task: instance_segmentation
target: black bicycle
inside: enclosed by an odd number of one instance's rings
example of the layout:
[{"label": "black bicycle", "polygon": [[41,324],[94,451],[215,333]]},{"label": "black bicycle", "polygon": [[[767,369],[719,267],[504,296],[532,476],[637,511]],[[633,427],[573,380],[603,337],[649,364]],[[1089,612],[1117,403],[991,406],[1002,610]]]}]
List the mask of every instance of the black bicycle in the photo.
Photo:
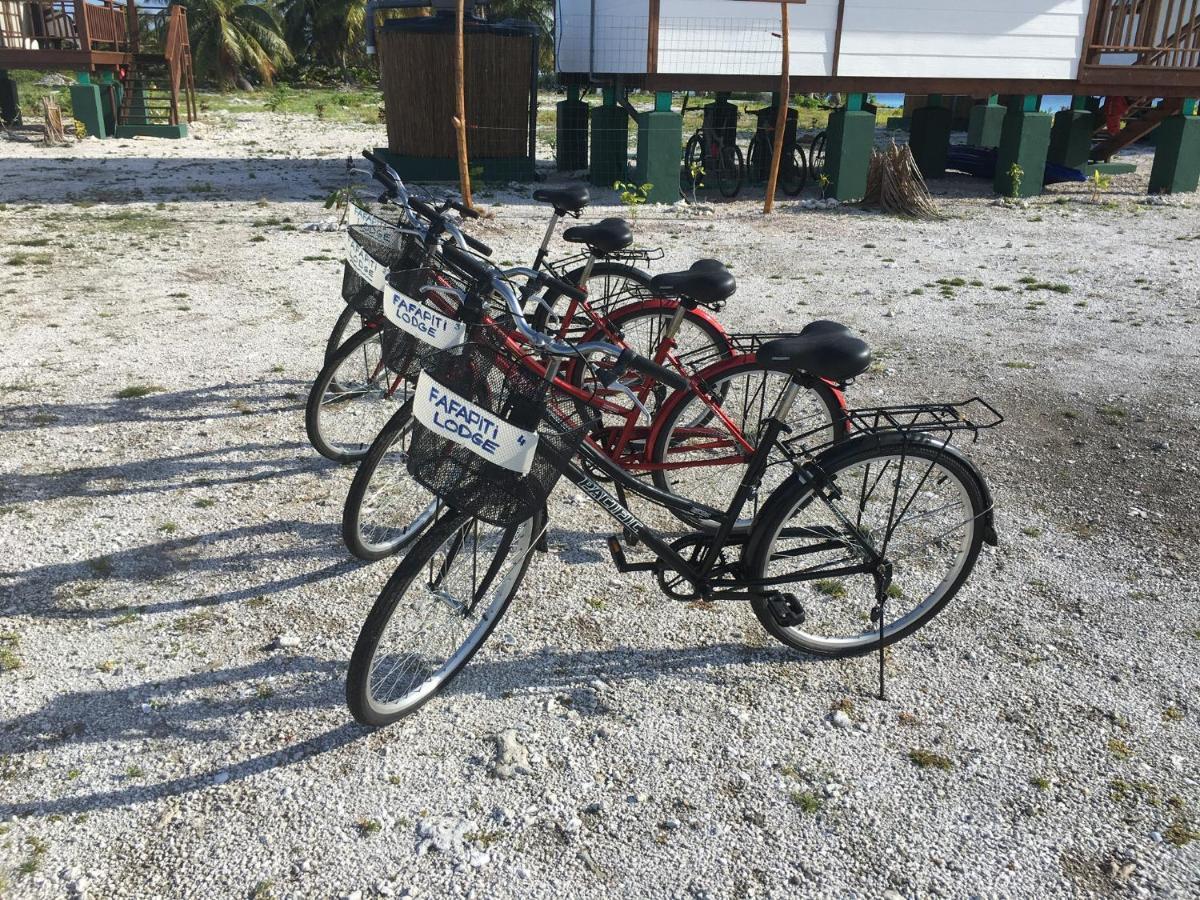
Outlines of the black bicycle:
[{"label": "black bicycle", "polygon": [[737,108],[729,104],[712,103],[703,107],[702,125],[689,139],[685,147],[682,178],[686,186],[715,184],[724,198],[731,198],[739,194],[745,178],[745,167],[742,153],[736,142],[737,132]]},{"label": "black bicycle", "polygon": [[[726,510],[672,495],[631,476],[582,441],[592,424],[578,405],[555,396],[548,379],[530,378],[527,369],[486,343],[467,344],[445,351],[424,370],[413,395],[417,434],[407,463],[412,477],[444,499],[444,513],[413,546],[381,592],[363,626],[352,656],[346,686],[348,706],[358,722],[385,725],[415,711],[452,681],[491,634],[519,588],[547,523],[546,497],[562,475],[615,520],[621,531],[607,542],[618,570],[652,572],[665,596],[683,601],[747,600],[766,631],[790,647],[832,659],[879,651],[880,695],[883,691],[883,648],[917,631],[948,603],[970,576],[983,543],[996,544],[991,496],[982,475],[952,443],[955,436],[1000,424],[1002,416],[982,400],[852,410],[846,414],[853,436],[824,446],[808,446],[812,435],[792,433],[785,423],[794,400],[818,378],[845,382],[864,372],[872,361],[867,345],[844,330],[821,330],[765,343],[758,352],[760,363],[788,379],[773,403],[741,484]],[[617,378],[630,369],[681,387],[682,377],[626,350],[603,344],[572,345],[535,331],[524,321],[517,296],[487,263],[450,246],[443,257],[465,274],[471,297],[501,298],[536,352],[549,360],[549,378],[564,358],[616,357],[602,377]],[[706,527],[670,541],[636,517],[626,501],[631,493]],[[771,494],[747,526],[741,514],[768,466],[781,455],[793,471]],[[709,273],[698,270],[689,288],[702,292]],[[650,558],[630,562],[625,547],[643,548]]]},{"label": "black bicycle", "polygon": [[[784,142],[781,152],[781,159],[778,184],[786,196],[798,196],[807,184],[808,168],[804,150],[797,141],[797,111],[790,107],[787,112]],[[774,149],[774,136],[779,111],[777,105],[752,111],[758,122],[755,133],[749,146],[746,159],[750,180],[760,184],[768,180]]]}]

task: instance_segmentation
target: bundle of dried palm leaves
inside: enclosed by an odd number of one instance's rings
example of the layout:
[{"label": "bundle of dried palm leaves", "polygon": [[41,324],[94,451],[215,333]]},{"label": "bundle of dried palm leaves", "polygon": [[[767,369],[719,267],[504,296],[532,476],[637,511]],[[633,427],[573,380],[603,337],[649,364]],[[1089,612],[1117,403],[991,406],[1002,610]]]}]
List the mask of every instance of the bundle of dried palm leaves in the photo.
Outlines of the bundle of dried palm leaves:
[{"label": "bundle of dried palm leaves", "polygon": [[61,110],[58,105],[56,99],[50,96],[42,97],[42,104],[44,127],[43,125],[44,142],[50,146],[57,146],[65,143],[65,138]]},{"label": "bundle of dried palm leaves", "polygon": [[908,146],[898,147],[893,140],[891,146],[882,151],[876,150],[873,154],[869,168],[867,188],[862,204],[868,206],[878,206],[886,212],[910,218],[933,219],[942,217],[934,203],[919,169]]}]

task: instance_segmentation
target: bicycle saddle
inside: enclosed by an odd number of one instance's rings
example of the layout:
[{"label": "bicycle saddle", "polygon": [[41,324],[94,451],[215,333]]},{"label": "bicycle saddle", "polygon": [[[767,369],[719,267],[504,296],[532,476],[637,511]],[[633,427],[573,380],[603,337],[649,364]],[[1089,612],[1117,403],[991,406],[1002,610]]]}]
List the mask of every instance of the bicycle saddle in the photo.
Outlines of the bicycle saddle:
[{"label": "bicycle saddle", "polygon": [[862,373],[870,366],[872,359],[870,350],[866,342],[852,335],[848,329],[831,322],[819,322],[810,324],[799,336],[778,339],[767,342],[757,351],[757,361],[767,369],[791,375],[804,373],[838,382],[846,381]]},{"label": "bicycle saddle", "polygon": [[578,215],[590,202],[590,194],[587,185],[580,183],[551,188],[540,188],[534,191],[532,196],[535,201],[550,204],[554,207],[556,213],[561,216],[568,214]]},{"label": "bicycle saddle", "polygon": [[736,292],[736,282],[734,276],[720,261],[712,259],[703,259],[696,262],[687,270],[679,272],[661,274],[652,278],[650,286],[653,293],[660,297],[685,297],[702,304],[719,304]]},{"label": "bicycle saddle", "polygon": [[627,248],[633,241],[633,231],[625,220],[617,218],[607,218],[593,225],[587,226],[575,226],[564,231],[563,239],[569,242],[585,244],[597,254],[611,253]]}]

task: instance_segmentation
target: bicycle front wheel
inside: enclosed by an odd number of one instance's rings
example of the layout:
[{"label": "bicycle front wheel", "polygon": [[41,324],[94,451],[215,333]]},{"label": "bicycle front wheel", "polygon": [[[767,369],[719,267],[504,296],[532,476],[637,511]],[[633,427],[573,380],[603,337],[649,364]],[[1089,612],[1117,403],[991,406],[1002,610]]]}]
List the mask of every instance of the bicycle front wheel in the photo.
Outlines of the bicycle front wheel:
[{"label": "bicycle front wheel", "polygon": [[306,432],[313,447],[324,456],[336,462],[353,462],[365,456],[373,440],[397,408],[409,398],[409,385],[387,369],[385,364],[381,329],[364,328],[347,340],[320,372],[310,391],[306,406]]},{"label": "bicycle front wheel", "polygon": [[412,403],[405,403],[392,417],[380,432],[357,469],[343,508],[342,531],[344,542],[353,555],[366,561],[375,561],[398,552],[410,544],[425,530],[438,514],[440,505],[436,497],[408,474],[407,463],[413,434]]},{"label": "bicycle front wheel", "polygon": [[327,339],[323,363],[327,365],[352,332],[354,325],[360,314],[355,308],[347,304],[339,315]]},{"label": "bicycle front wheel", "polygon": [[866,435],[830,451],[772,498],[751,538],[747,572],[752,579],[779,579],[771,588],[796,594],[806,615],[803,624],[785,628],[775,619],[764,597],[753,599],[752,608],[766,630],[784,644],[823,657],[848,657],[870,652],[880,644],[878,625],[870,616],[877,603],[875,578],[869,573],[824,578],[821,573],[862,563],[867,545],[880,552],[892,575],[885,593],[883,644],[891,644],[917,631],[944,607],[969,577],[983,543],[983,517],[987,511],[980,482],[963,459],[933,440],[897,435],[879,438]]},{"label": "bicycle front wheel", "polygon": [[363,626],[352,655],[346,685],[347,705],[358,722],[379,727],[409,715],[440,692],[466,665],[495,628],[524,577],[545,519],[539,515],[505,529],[456,512],[431,527],[408,553],[378,597]]}]

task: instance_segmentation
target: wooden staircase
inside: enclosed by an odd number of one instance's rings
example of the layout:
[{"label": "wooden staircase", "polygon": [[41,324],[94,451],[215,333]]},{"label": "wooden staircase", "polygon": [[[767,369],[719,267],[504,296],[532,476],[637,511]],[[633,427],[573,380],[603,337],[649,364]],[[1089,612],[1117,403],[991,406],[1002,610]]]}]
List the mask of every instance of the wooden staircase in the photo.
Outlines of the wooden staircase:
[{"label": "wooden staircase", "polygon": [[1107,162],[1121,150],[1143,138],[1150,133],[1167,118],[1179,112],[1182,107],[1182,101],[1177,99],[1165,99],[1155,105],[1155,98],[1137,98],[1124,115],[1124,127],[1114,135],[1102,128],[1095,135],[1100,138],[1092,147],[1091,160]]},{"label": "wooden staircase", "polygon": [[185,8],[172,4],[166,18],[164,35],[160,28],[161,52],[142,52],[140,47],[131,55],[123,82],[124,92],[118,115],[118,128],[129,134],[155,134],[173,130],[179,132],[181,124],[195,121],[196,115],[193,72]]}]

